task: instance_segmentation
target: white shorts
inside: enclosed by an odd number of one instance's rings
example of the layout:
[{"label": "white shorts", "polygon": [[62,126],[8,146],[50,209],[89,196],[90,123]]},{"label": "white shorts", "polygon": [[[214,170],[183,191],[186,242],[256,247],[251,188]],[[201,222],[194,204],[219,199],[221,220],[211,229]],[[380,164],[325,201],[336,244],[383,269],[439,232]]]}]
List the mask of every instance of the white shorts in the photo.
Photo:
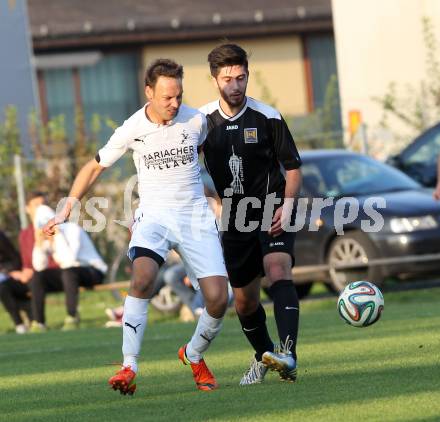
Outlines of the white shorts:
[{"label": "white shorts", "polygon": [[132,236],[129,246],[128,257],[133,260],[134,252],[133,247],[139,247],[147,249],[158,255],[165,261],[170,250],[175,249],[184,263],[187,274],[195,288],[199,289],[198,279],[210,276],[227,276],[222,250],[214,214],[206,203],[187,211],[183,210],[161,209],[137,209],[135,213],[135,222],[132,228]]}]

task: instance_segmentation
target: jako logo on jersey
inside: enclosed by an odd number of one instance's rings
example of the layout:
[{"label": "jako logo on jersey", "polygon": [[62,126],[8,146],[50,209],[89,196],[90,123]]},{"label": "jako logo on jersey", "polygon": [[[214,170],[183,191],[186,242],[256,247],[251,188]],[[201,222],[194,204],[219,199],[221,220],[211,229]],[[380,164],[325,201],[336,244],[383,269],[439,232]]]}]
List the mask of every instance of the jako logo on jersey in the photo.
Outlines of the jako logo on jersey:
[{"label": "jako logo on jersey", "polygon": [[269,247],[280,246],[284,246],[284,242],[271,242],[269,245]]},{"label": "jako logo on jersey", "polygon": [[228,125],[226,128],[226,130],[236,130],[240,127],[237,125]]},{"label": "jako logo on jersey", "polygon": [[258,143],[257,130],[257,128],[245,128],[244,131],[244,137],[245,143]]}]

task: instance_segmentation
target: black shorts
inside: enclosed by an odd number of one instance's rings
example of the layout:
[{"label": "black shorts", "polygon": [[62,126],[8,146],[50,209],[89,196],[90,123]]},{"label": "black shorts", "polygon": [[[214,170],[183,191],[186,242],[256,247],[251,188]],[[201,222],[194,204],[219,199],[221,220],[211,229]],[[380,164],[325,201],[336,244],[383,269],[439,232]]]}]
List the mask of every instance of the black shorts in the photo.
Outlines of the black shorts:
[{"label": "black shorts", "polygon": [[260,275],[264,275],[263,258],[266,255],[273,252],[287,252],[292,258],[292,267],[294,264],[294,249],[295,232],[284,232],[280,235],[276,237],[270,236],[267,232],[259,231],[244,233],[227,231],[223,233],[222,240],[225,262],[231,286],[237,288],[244,287]]}]

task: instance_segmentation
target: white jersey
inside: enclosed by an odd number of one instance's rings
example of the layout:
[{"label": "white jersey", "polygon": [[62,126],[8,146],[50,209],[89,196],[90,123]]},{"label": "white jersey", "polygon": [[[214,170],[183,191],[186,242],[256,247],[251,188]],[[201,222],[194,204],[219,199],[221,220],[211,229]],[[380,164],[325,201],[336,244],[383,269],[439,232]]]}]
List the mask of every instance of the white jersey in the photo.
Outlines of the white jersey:
[{"label": "white jersey", "polygon": [[204,115],[197,110],[182,104],[179,109],[178,113],[173,120],[164,125],[154,123],[147,119],[145,112],[146,106],[143,107],[126,120],[123,125],[117,128],[105,146],[100,149],[96,158],[100,165],[104,167],[109,167],[115,162],[129,149],[133,151],[133,158],[138,174],[138,190],[140,198],[140,208],[153,207],[182,209],[206,202],[203,185],[200,175],[197,147],[205,141],[207,129],[206,119]]}]

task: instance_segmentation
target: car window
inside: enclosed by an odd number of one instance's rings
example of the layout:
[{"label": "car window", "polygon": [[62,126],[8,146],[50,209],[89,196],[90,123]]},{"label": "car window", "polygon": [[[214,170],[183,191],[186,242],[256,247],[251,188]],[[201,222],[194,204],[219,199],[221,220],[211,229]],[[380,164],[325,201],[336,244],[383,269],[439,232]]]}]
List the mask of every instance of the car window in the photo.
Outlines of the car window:
[{"label": "car window", "polygon": [[406,165],[411,164],[436,165],[437,158],[440,153],[440,132],[437,131],[427,138],[425,142],[420,142],[419,146],[412,149],[405,155],[404,160]]},{"label": "car window", "polygon": [[342,161],[340,166],[335,170],[336,174],[336,179],[340,187],[344,189],[348,186],[355,185],[361,183],[365,183],[365,180],[369,178],[376,178],[381,169],[370,165],[370,163],[365,163],[355,159],[348,160]]},{"label": "car window", "polygon": [[318,166],[312,163],[306,163],[301,167],[302,177],[302,185],[301,196],[325,196],[327,190],[327,186]]},{"label": "car window", "polygon": [[384,164],[365,156],[355,154],[351,155],[332,156],[318,159],[314,163],[317,169],[313,173],[314,175],[318,174],[322,179],[319,185],[321,192],[324,196],[345,196],[375,194],[392,191],[412,189],[420,187],[420,185],[401,172]]}]

